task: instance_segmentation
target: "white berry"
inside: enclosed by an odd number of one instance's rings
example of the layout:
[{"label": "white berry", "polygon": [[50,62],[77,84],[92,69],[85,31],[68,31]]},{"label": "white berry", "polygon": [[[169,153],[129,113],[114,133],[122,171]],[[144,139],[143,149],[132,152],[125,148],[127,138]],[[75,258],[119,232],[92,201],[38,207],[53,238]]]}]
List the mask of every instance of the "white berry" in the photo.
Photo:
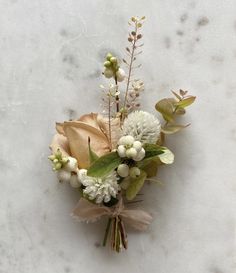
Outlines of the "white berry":
[{"label": "white berry", "polygon": [[76,159],[72,157],[68,157],[68,161],[65,166],[64,169],[68,171],[69,172],[76,172],[77,168],[78,168],[78,164]]},{"label": "white berry", "polygon": [[137,161],[141,161],[145,156],[145,151],[143,147],[139,153],[137,153],[137,154],[134,158],[133,156],[133,160]]},{"label": "white berry", "polygon": [[135,148],[128,148],[130,149],[126,150],[126,155],[128,158],[132,158],[132,159],[136,157],[138,153],[137,152]]},{"label": "white berry", "polygon": [[87,170],[85,169],[81,169],[77,171],[77,176],[80,182],[84,180],[83,178],[87,176]]},{"label": "white berry", "polygon": [[130,177],[135,178],[136,178],[141,175],[139,174],[141,173],[139,168],[137,167],[132,167],[131,169],[130,167],[129,173]]},{"label": "white berry", "polygon": [[139,141],[134,141],[133,146],[137,151],[138,152],[140,152],[142,148],[142,143]]},{"label": "white berry", "polygon": [[76,188],[80,187],[80,183],[76,174],[72,174],[74,175],[71,175],[70,181],[70,185],[74,188]]},{"label": "white berry", "polygon": [[117,169],[117,172],[119,176],[123,177],[127,177],[129,174],[129,166],[126,164],[120,164]]},{"label": "white berry", "polygon": [[117,151],[120,157],[126,157],[126,150],[124,146],[123,145],[119,145],[117,149]]},{"label": "white berry", "polygon": [[107,68],[104,70],[104,75],[106,78],[110,78],[113,77],[113,71],[111,69]]},{"label": "white berry", "polygon": [[118,82],[122,82],[125,78],[125,71],[122,69],[120,67],[116,73],[117,80]]},{"label": "white berry", "polygon": [[59,181],[62,182],[69,182],[71,177],[71,173],[63,169],[59,169],[61,170],[58,170],[57,175]]}]

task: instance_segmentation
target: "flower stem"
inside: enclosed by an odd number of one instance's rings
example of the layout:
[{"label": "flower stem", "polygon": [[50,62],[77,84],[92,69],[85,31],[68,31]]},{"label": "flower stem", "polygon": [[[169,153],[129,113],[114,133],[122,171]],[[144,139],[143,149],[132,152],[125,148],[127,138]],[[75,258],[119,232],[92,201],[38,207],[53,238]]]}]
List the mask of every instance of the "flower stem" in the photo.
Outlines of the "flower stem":
[{"label": "flower stem", "polygon": [[[134,51],[135,53],[137,39],[135,38],[132,44],[132,48],[130,60],[129,69],[128,73],[127,84],[125,94],[124,104],[123,106],[124,110],[126,108],[127,100],[128,93],[129,89],[130,82],[132,69],[134,58]],[[138,30],[137,24],[136,22],[135,27],[135,33],[137,33],[137,28]]]},{"label": "flower stem", "polygon": [[103,246],[106,246],[107,241],[110,229],[111,225],[111,223],[112,219],[110,218],[109,217],[108,222],[106,228],[106,229],[103,241]]},{"label": "flower stem", "polygon": [[[116,112],[118,113],[120,111],[119,102],[119,95],[116,95]],[[115,77],[116,91],[117,93],[118,89],[118,83],[116,75]]]}]

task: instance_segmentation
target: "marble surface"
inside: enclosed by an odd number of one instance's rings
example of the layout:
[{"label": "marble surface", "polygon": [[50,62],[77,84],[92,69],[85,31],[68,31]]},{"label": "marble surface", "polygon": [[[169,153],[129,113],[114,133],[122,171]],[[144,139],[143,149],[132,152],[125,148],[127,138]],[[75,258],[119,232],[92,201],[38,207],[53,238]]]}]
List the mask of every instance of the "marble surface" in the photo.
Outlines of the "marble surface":
[{"label": "marble surface", "polygon": [[[148,0],[111,1],[99,0],[1,0],[0,5],[0,134],[0,273],[7,273],[82,273],[103,272],[214,273],[232,273],[236,272],[236,124],[236,2],[232,0],[181,0]],[[184,120],[193,124],[175,137],[169,137],[168,144],[176,154],[176,164],[160,170],[159,179],[165,182],[163,186],[147,185],[144,190],[146,198],[142,205],[154,214],[155,220],[146,233],[129,232],[129,250],[117,256],[99,245],[105,223],[101,221],[93,226],[74,222],[69,215],[78,198],[77,194],[67,185],[59,185],[47,159],[49,143],[54,132],[54,122],[78,117],[83,113],[100,110],[98,85],[102,82],[101,63],[106,52],[110,51],[122,57],[126,43],[127,19],[135,14],[148,16],[144,31],[145,48],[140,60],[144,64],[139,73],[146,85],[143,108],[154,113],[154,101],[169,95],[170,90],[186,89],[197,96],[197,101]]]}]

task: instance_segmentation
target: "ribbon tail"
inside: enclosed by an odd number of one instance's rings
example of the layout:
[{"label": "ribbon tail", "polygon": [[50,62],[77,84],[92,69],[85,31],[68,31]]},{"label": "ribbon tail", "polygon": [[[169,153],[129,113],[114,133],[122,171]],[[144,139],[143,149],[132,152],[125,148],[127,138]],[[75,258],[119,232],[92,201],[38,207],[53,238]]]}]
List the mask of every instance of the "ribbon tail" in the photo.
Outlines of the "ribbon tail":
[{"label": "ribbon tail", "polygon": [[120,215],[121,215],[126,224],[139,231],[145,231],[153,220],[153,217],[148,213],[142,210],[123,210]]},{"label": "ribbon tail", "polygon": [[80,221],[84,221],[88,223],[90,222],[94,222],[100,219],[102,216],[111,214],[110,213],[110,210],[107,208],[103,206],[99,206],[90,202],[84,198],[81,198],[72,212],[71,215],[74,219]]}]

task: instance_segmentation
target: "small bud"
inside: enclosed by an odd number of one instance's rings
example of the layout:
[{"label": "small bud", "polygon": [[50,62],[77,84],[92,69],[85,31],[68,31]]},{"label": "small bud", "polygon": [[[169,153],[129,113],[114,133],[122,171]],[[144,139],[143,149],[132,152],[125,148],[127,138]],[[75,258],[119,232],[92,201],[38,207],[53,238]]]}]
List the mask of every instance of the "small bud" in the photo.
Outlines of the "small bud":
[{"label": "small bud", "polygon": [[140,176],[141,171],[140,170],[138,167],[132,167],[131,169],[130,167],[129,173],[130,177],[134,178],[138,178],[136,177]]},{"label": "small bud", "polygon": [[62,168],[62,164],[58,162],[58,163],[55,164],[55,168],[56,170],[60,170]]},{"label": "small bud", "polygon": [[138,22],[137,27],[141,28],[143,26],[141,25],[143,24],[139,23]]},{"label": "small bud", "polygon": [[115,57],[111,57],[110,60],[111,63],[116,64],[117,62],[117,58]]},{"label": "small bud", "polygon": [[56,157],[61,157],[62,154],[59,148],[58,148],[56,153],[55,154]]},{"label": "small bud", "polygon": [[66,164],[69,160],[67,157],[63,157],[61,161],[63,163],[61,164]]},{"label": "small bud", "polygon": [[134,40],[130,37],[128,37],[128,41],[131,42]]},{"label": "small bud", "polygon": [[141,39],[142,38],[142,34],[138,34],[137,37],[137,39]]},{"label": "small bud", "polygon": [[134,36],[136,36],[136,33],[137,32],[133,31],[130,33]]},{"label": "small bud", "polygon": [[132,16],[134,17],[131,17],[131,20],[134,22],[136,22],[137,18],[136,20],[136,17]]},{"label": "small bud", "polygon": [[53,163],[55,163],[59,162],[59,161],[56,157],[53,161]]},{"label": "small bud", "polygon": [[120,164],[117,169],[117,172],[119,176],[123,177],[127,177],[129,174],[129,166],[126,164]]},{"label": "small bud", "polygon": [[109,62],[111,57],[112,59],[112,54],[110,53],[108,53],[106,57],[106,58]]},{"label": "small bud", "polygon": [[52,161],[56,158],[55,155],[51,155],[47,157],[49,158],[48,159]]},{"label": "small bud", "polygon": [[104,66],[108,68],[109,67],[111,66],[111,62],[109,61],[105,61],[104,64]]}]

